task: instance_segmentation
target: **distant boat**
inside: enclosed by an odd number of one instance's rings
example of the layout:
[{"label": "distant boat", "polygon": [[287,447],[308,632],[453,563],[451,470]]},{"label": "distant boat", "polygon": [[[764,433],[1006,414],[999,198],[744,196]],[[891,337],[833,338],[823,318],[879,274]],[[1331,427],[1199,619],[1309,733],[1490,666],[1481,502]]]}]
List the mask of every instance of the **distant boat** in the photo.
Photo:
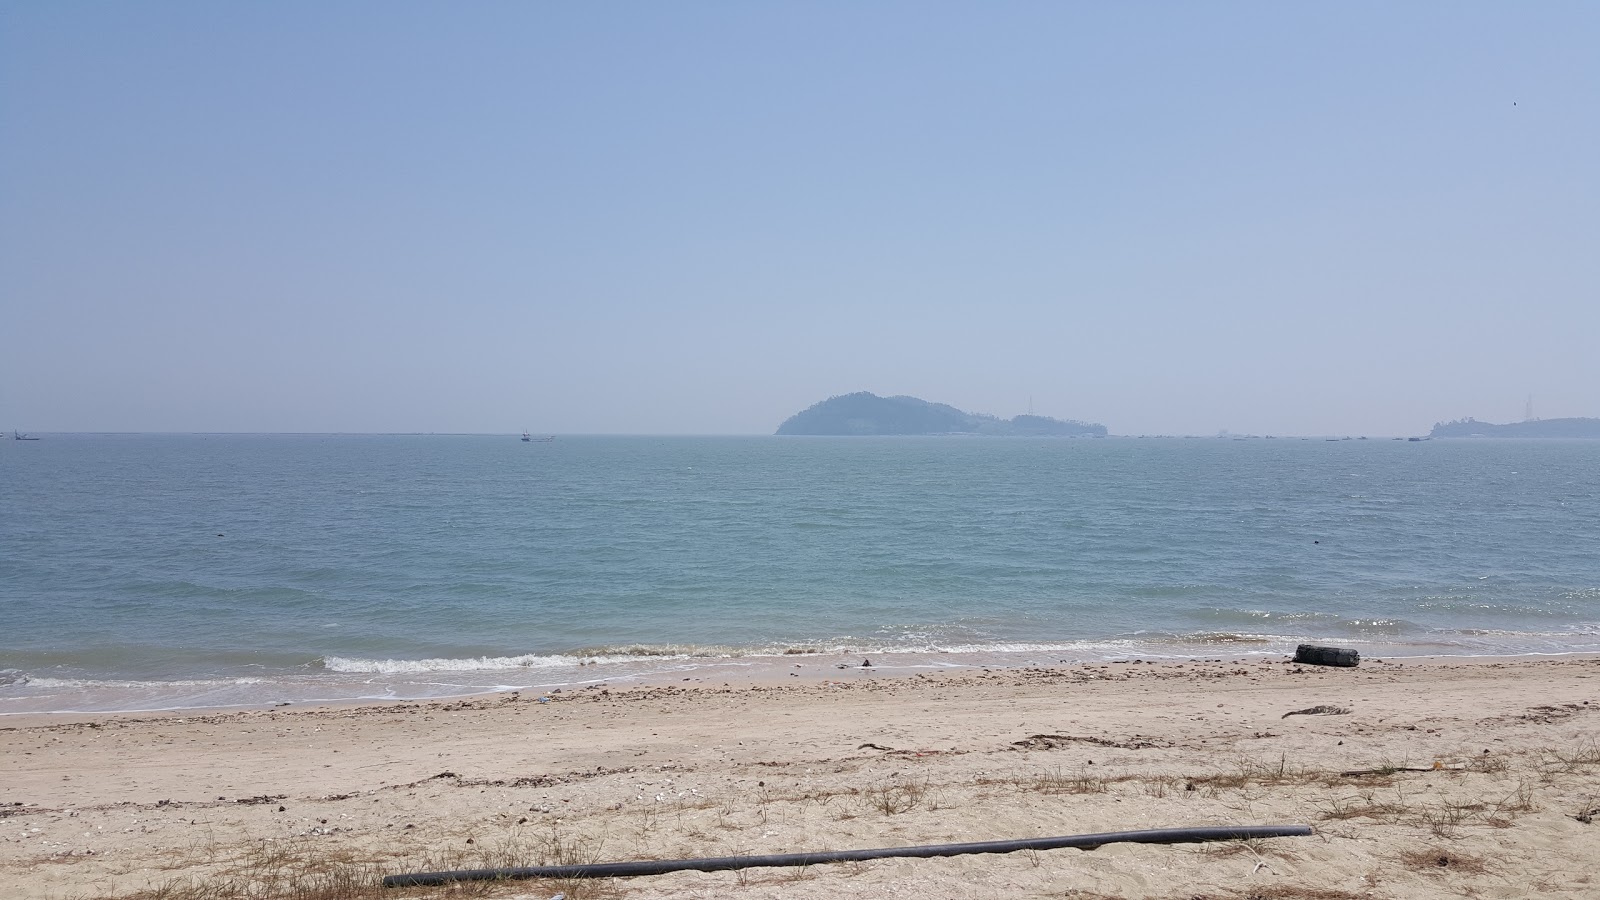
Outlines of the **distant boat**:
[{"label": "distant boat", "polygon": [[525,431],[521,437],[522,442],[531,442],[531,437],[529,433]]},{"label": "distant boat", "polygon": [[521,437],[521,441],[526,442],[537,442],[542,443],[553,442],[556,438],[552,435],[534,437],[529,433],[525,431]]},{"label": "distant boat", "polygon": [[41,440],[37,437],[30,436],[19,432],[13,431],[14,440],[23,441],[34,441]]}]

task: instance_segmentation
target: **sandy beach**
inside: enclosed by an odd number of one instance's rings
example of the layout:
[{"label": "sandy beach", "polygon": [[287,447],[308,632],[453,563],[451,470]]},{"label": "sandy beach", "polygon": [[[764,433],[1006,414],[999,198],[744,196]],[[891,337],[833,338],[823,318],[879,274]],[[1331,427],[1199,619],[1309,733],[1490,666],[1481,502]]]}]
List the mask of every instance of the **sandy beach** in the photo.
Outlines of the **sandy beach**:
[{"label": "sandy beach", "polygon": [[485,866],[741,855],[946,843],[1188,826],[1307,823],[1314,836],[1201,845],[1139,845],[695,873],[597,881],[525,881],[456,889],[390,889],[383,895],[608,898],[1073,897],[1225,898],[1600,897],[1600,663],[1598,658],[1366,661],[1357,669],[1309,667],[1278,660],[1139,663],[893,674],[851,658],[805,657],[781,677],[744,683],[703,680],[363,706],[262,708],[200,714],[12,716],[0,721],[0,873],[7,898],[352,897],[379,894],[370,884],[383,874]]}]

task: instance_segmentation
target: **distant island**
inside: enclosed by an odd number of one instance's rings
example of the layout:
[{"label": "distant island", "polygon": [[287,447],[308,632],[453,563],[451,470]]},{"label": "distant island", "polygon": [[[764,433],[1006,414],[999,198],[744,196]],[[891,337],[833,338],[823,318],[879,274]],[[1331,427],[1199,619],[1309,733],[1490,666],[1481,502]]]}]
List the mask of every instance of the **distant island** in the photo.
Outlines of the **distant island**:
[{"label": "distant island", "polygon": [[1105,437],[1108,431],[1103,425],[1031,415],[1020,415],[1008,420],[989,415],[965,412],[948,405],[908,396],[880,397],[867,391],[833,397],[818,403],[789,418],[777,430],[776,435],[980,435],[1015,436]]},{"label": "distant island", "polygon": [[1450,422],[1435,424],[1429,436],[1433,438],[1587,438],[1600,439],[1600,418],[1571,418],[1539,419],[1507,424],[1496,424],[1478,421],[1470,417]]}]

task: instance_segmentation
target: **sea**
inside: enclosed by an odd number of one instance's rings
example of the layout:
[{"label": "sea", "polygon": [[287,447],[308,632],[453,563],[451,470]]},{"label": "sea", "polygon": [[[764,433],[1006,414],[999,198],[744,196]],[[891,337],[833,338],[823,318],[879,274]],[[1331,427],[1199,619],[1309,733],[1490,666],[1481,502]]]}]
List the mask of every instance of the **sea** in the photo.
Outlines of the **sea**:
[{"label": "sea", "polygon": [[515,435],[358,435],[50,434],[37,441],[0,441],[0,714],[195,709],[325,701],[393,700],[791,674],[813,681],[870,660],[874,673],[1128,660],[1281,658],[1301,642],[1329,643],[1379,658],[1600,653],[1600,441],[897,437],[563,437],[524,443]]}]

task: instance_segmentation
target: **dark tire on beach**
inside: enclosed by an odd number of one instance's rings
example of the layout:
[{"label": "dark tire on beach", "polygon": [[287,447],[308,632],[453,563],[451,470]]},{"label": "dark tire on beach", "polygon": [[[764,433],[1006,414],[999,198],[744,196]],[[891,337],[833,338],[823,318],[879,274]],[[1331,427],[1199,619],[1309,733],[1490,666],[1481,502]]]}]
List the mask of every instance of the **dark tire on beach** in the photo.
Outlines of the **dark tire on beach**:
[{"label": "dark tire on beach", "polygon": [[1359,665],[1360,655],[1355,649],[1331,647],[1307,644],[1299,644],[1294,659],[1296,663],[1325,666],[1354,667]]}]

